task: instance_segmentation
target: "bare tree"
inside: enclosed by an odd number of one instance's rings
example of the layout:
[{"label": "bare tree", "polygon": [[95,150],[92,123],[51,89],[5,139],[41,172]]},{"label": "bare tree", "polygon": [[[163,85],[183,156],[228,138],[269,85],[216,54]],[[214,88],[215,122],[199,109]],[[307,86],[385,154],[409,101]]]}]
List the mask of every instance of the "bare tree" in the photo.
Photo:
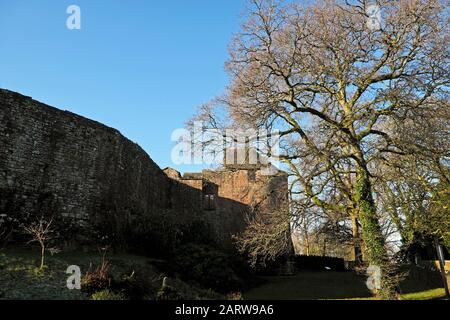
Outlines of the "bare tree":
[{"label": "bare tree", "polygon": [[239,251],[249,257],[251,267],[266,267],[267,262],[276,260],[282,257],[288,258],[293,252],[291,233],[291,216],[289,210],[287,194],[272,192],[268,194],[260,191],[259,196],[255,197],[253,201],[246,210],[247,222],[247,227],[243,232],[234,236],[235,243]]},{"label": "bare tree", "polygon": [[[373,193],[374,168],[389,155],[403,156],[408,153],[386,128],[387,123],[394,122],[398,124],[415,119],[415,111],[448,107],[447,88],[449,83],[448,52],[448,30],[444,7],[438,0],[370,1],[361,0],[350,2],[322,1],[311,6],[296,3],[284,4],[272,1],[254,0],[241,29],[230,46],[230,58],[226,65],[232,81],[224,97],[218,99],[235,123],[241,127],[256,128],[279,128],[284,142],[284,153],[280,157],[293,175],[291,190],[298,192],[322,209],[349,215],[353,219],[354,235],[358,235],[360,225],[368,260],[382,269],[381,294],[386,298],[393,298],[395,284],[391,280],[391,267]],[[383,12],[379,28],[371,28],[368,24],[367,8],[375,2]],[[210,107],[198,116],[212,125],[218,125]]]},{"label": "bare tree", "polygon": [[42,216],[40,218],[33,222],[27,225],[23,226],[23,232],[33,238],[28,243],[38,242],[40,246],[41,251],[41,260],[39,270],[43,270],[44,266],[45,252],[50,241],[54,239],[57,235],[56,231],[53,227],[53,218],[47,219]]},{"label": "bare tree", "polygon": [[301,244],[301,250],[303,254],[309,256],[311,252],[312,242],[312,235],[316,226],[321,222],[317,221],[321,218],[316,211],[317,209],[309,203],[304,203],[299,201],[291,201],[291,214],[295,219],[291,218],[293,229],[297,239]]},{"label": "bare tree", "polygon": [[267,262],[274,261],[278,258],[289,255],[293,249],[290,245],[291,239],[289,213],[281,211],[276,211],[266,215],[256,214],[248,220],[248,224],[244,232],[234,237],[239,251],[249,257],[250,265],[254,267],[260,266],[265,267]]}]

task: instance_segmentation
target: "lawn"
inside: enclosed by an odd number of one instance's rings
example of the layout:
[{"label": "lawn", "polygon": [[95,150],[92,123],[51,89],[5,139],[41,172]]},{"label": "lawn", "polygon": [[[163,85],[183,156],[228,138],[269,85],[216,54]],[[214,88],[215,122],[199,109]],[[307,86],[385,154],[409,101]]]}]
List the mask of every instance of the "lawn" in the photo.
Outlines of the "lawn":
[{"label": "lawn", "polygon": [[[102,255],[96,252],[66,252],[53,255],[48,254],[46,261],[46,266],[43,272],[38,270],[40,256],[37,250],[20,249],[0,250],[0,299],[43,299],[47,300],[56,299],[70,300],[89,299],[90,297],[78,290],[69,290],[66,286],[68,275],[65,270],[71,265],[76,265],[80,267],[83,274],[101,263]],[[365,284],[366,278],[351,272],[341,272],[325,271],[321,272],[301,271],[295,275],[289,276],[263,277],[264,284],[242,293],[244,300],[255,299],[286,299],[290,300],[309,299],[374,299]],[[156,292],[160,289],[163,274],[156,266],[162,262],[141,256],[122,254],[108,255],[111,275],[116,279],[133,276],[138,277],[140,283],[145,280],[145,295],[142,299],[155,299]],[[409,279],[402,284],[403,293],[401,298],[407,300],[438,299],[444,297],[444,290],[440,288],[439,277],[432,279],[422,276],[414,279]],[[210,299],[221,298],[205,290],[191,286],[178,279],[172,279],[173,283],[186,299]]]},{"label": "lawn", "polygon": [[[243,294],[244,299],[250,300],[255,299],[296,300],[323,299],[361,299],[368,300],[375,299],[365,285],[366,278],[358,275],[352,272],[318,272],[304,271],[292,276],[284,276],[263,277],[266,283],[258,287],[251,289]],[[439,288],[439,284],[434,281],[427,281],[427,283],[414,283],[414,281],[408,279],[403,284],[403,293],[400,298],[406,300],[417,300],[438,299],[444,297],[444,289]]]},{"label": "lawn", "polygon": [[[43,271],[38,270],[40,255],[38,249],[13,248],[0,250],[0,299],[37,300],[83,300],[93,298],[79,290],[71,290],[67,288],[67,280],[70,275],[66,273],[67,268],[72,265],[80,266],[82,276],[88,271],[92,271],[102,263],[102,254],[98,252],[69,251],[52,255],[48,253],[45,262],[45,267]],[[133,290],[139,290],[139,295],[135,299],[141,299],[152,300],[156,298],[162,284],[166,262],[161,260],[153,259],[144,256],[125,254],[110,253],[106,256],[109,266],[108,274],[116,281],[124,281],[133,283]],[[173,287],[182,298],[192,300],[218,298],[223,297],[213,292],[185,282],[177,278],[171,277],[166,279],[169,286]]]},{"label": "lawn", "polygon": [[[102,254],[95,252],[69,252],[52,255],[48,254],[43,272],[38,269],[40,256],[38,250],[30,250],[19,248],[0,250],[0,299],[29,299],[34,300],[38,299],[51,300],[55,299],[62,300],[72,300],[89,299],[86,295],[79,290],[68,290],[66,283],[67,279],[70,275],[66,273],[67,267],[71,265],[75,265],[79,266],[83,274],[87,271],[91,270],[100,264],[102,259]],[[145,269],[145,275],[155,282],[153,291],[158,289],[161,281],[158,272],[152,265],[150,259],[133,255],[113,255],[108,258],[111,266],[110,270],[111,274],[118,278],[131,275],[134,271],[142,273]]]}]

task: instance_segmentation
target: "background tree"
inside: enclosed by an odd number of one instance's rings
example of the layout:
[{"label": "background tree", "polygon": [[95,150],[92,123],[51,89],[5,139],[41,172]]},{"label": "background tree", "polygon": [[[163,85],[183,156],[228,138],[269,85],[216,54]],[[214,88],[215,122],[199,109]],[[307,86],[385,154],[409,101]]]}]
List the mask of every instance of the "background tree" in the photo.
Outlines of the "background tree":
[{"label": "background tree", "polygon": [[391,131],[391,135],[403,149],[405,154],[401,157],[395,156],[386,156],[380,164],[375,173],[375,187],[380,211],[388,213],[401,238],[402,246],[410,261],[412,261],[416,249],[427,244],[435,237],[448,244],[448,232],[450,224],[450,217],[448,209],[450,184],[449,185],[450,169],[449,165],[450,135],[448,128],[450,121],[450,107],[444,104],[440,106],[437,104],[425,110],[413,110],[416,112],[415,121],[403,121],[400,126],[394,123],[385,128]]}]

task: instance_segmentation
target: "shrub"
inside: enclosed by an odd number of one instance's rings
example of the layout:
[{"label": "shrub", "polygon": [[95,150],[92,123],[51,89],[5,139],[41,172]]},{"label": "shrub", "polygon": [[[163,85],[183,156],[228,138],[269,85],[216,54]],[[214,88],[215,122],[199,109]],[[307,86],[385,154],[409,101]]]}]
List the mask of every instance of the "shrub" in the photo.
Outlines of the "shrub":
[{"label": "shrub", "polygon": [[227,295],[227,300],[243,300],[242,293],[240,292],[232,292]]},{"label": "shrub", "polygon": [[135,273],[135,271],[132,271],[131,274],[127,274],[116,277],[112,279],[111,289],[115,291],[119,291],[130,300],[141,300],[152,290],[154,285],[150,283],[152,279],[145,278],[145,273],[141,270],[140,275]]},{"label": "shrub", "polygon": [[188,283],[178,278],[174,278],[164,277],[163,281],[156,294],[156,299],[159,300],[221,300],[225,298],[224,296],[218,293],[211,289],[207,289],[197,286],[192,283]]},{"label": "shrub", "polygon": [[112,292],[119,293],[127,300],[140,300],[150,298],[154,298],[159,288],[159,280],[161,276],[155,267],[144,260],[133,261],[122,258],[114,258],[110,261],[106,260],[105,256],[103,256],[101,264],[92,271],[92,266],[89,270],[83,277],[81,281],[81,291],[85,293],[89,296],[97,292],[108,290]]},{"label": "shrub", "polygon": [[174,288],[169,286],[164,286],[158,291],[157,296],[157,300],[182,300],[183,298],[181,294]]},{"label": "shrub", "polygon": [[328,270],[325,268],[329,268],[334,271],[344,271],[345,269],[344,259],[340,258],[323,256],[317,256],[295,255],[295,265],[296,269],[301,270]]},{"label": "shrub", "polygon": [[91,299],[94,300],[125,300],[125,298],[122,294],[113,292],[108,289],[106,289],[94,293],[91,295]]},{"label": "shrub", "polygon": [[81,281],[81,290],[86,293],[90,295],[103,290],[110,288],[112,279],[109,275],[109,266],[110,268],[109,262],[103,259],[101,265],[97,267],[94,271],[88,271],[83,277]]},{"label": "shrub", "polygon": [[[173,256],[180,246],[187,243],[193,243],[201,245],[207,245],[215,242],[214,237],[211,232],[211,226],[206,222],[199,218],[195,218],[186,223],[181,223],[179,219],[174,215],[167,214],[156,217],[147,217],[134,221],[130,229],[130,234],[127,236],[130,240],[130,247],[143,253],[148,256],[167,259]],[[158,242],[158,246],[153,245]]]},{"label": "shrub", "polygon": [[[147,216],[135,220],[130,227],[129,234],[125,237],[129,238],[129,244],[136,252],[140,252],[148,256],[164,258],[172,254],[177,243],[177,240],[181,232],[173,215],[162,215],[157,217]],[[153,245],[158,242],[157,246]]]},{"label": "shrub", "polygon": [[172,272],[180,274],[182,279],[189,281],[193,281],[204,287],[209,288],[221,293],[225,293],[242,289],[244,285],[243,274],[246,270],[245,265],[233,257],[212,247],[204,245],[188,244],[179,248],[176,253],[173,262],[171,266]]}]

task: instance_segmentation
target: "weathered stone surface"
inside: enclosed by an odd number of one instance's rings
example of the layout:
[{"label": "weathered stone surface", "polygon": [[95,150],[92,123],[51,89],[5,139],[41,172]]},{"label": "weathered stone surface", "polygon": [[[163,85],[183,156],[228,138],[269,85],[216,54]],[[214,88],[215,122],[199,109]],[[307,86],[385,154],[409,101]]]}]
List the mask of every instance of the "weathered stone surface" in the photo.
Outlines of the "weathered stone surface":
[{"label": "weathered stone surface", "polygon": [[[45,209],[66,217],[72,217],[83,223],[109,223],[116,231],[126,228],[131,219],[150,214],[161,214],[167,203],[169,183],[166,176],[142,149],[136,144],[124,137],[116,130],[77,115],[48,106],[16,93],[1,89],[0,94],[0,211],[16,210],[37,215],[42,209],[42,199],[50,199],[50,204]],[[23,197],[27,200],[19,203],[17,199]],[[5,212],[12,215],[18,212]]]},{"label": "weathered stone surface", "polygon": [[215,171],[205,170],[201,173],[180,175],[176,170],[169,168],[162,171],[139,146],[121,135],[119,131],[72,113],[54,108],[14,92],[0,89],[0,213],[19,216],[31,216],[43,213],[72,218],[81,226],[103,226],[126,241],[128,236],[133,235],[140,223],[151,224],[167,217],[181,226],[188,226],[201,220],[210,228],[218,244],[230,249],[232,242],[232,235],[242,231],[246,224],[246,210],[253,204],[263,199],[268,211],[281,205],[287,205],[287,201],[277,202],[287,194],[287,177],[282,174],[275,176],[263,176],[257,167],[246,169],[241,166]]},{"label": "weathered stone surface", "polygon": [[[241,164],[238,169],[229,167],[219,170],[204,170],[200,173],[186,173],[182,176],[175,170],[171,168],[164,169],[167,175],[176,180],[179,184],[188,186],[199,191],[201,201],[194,205],[203,207],[203,215],[208,222],[219,242],[228,247],[232,245],[232,236],[243,231],[248,220],[249,208],[257,206],[263,209],[259,211],[267,214],[283,208],[287,209],[288,204],[287,193],[287,175],[281,172],[275,175],[264,175],[260,169],[255,169],[255,166],[247,167]],[[193,197],[197,200],[197,194]]]}]

